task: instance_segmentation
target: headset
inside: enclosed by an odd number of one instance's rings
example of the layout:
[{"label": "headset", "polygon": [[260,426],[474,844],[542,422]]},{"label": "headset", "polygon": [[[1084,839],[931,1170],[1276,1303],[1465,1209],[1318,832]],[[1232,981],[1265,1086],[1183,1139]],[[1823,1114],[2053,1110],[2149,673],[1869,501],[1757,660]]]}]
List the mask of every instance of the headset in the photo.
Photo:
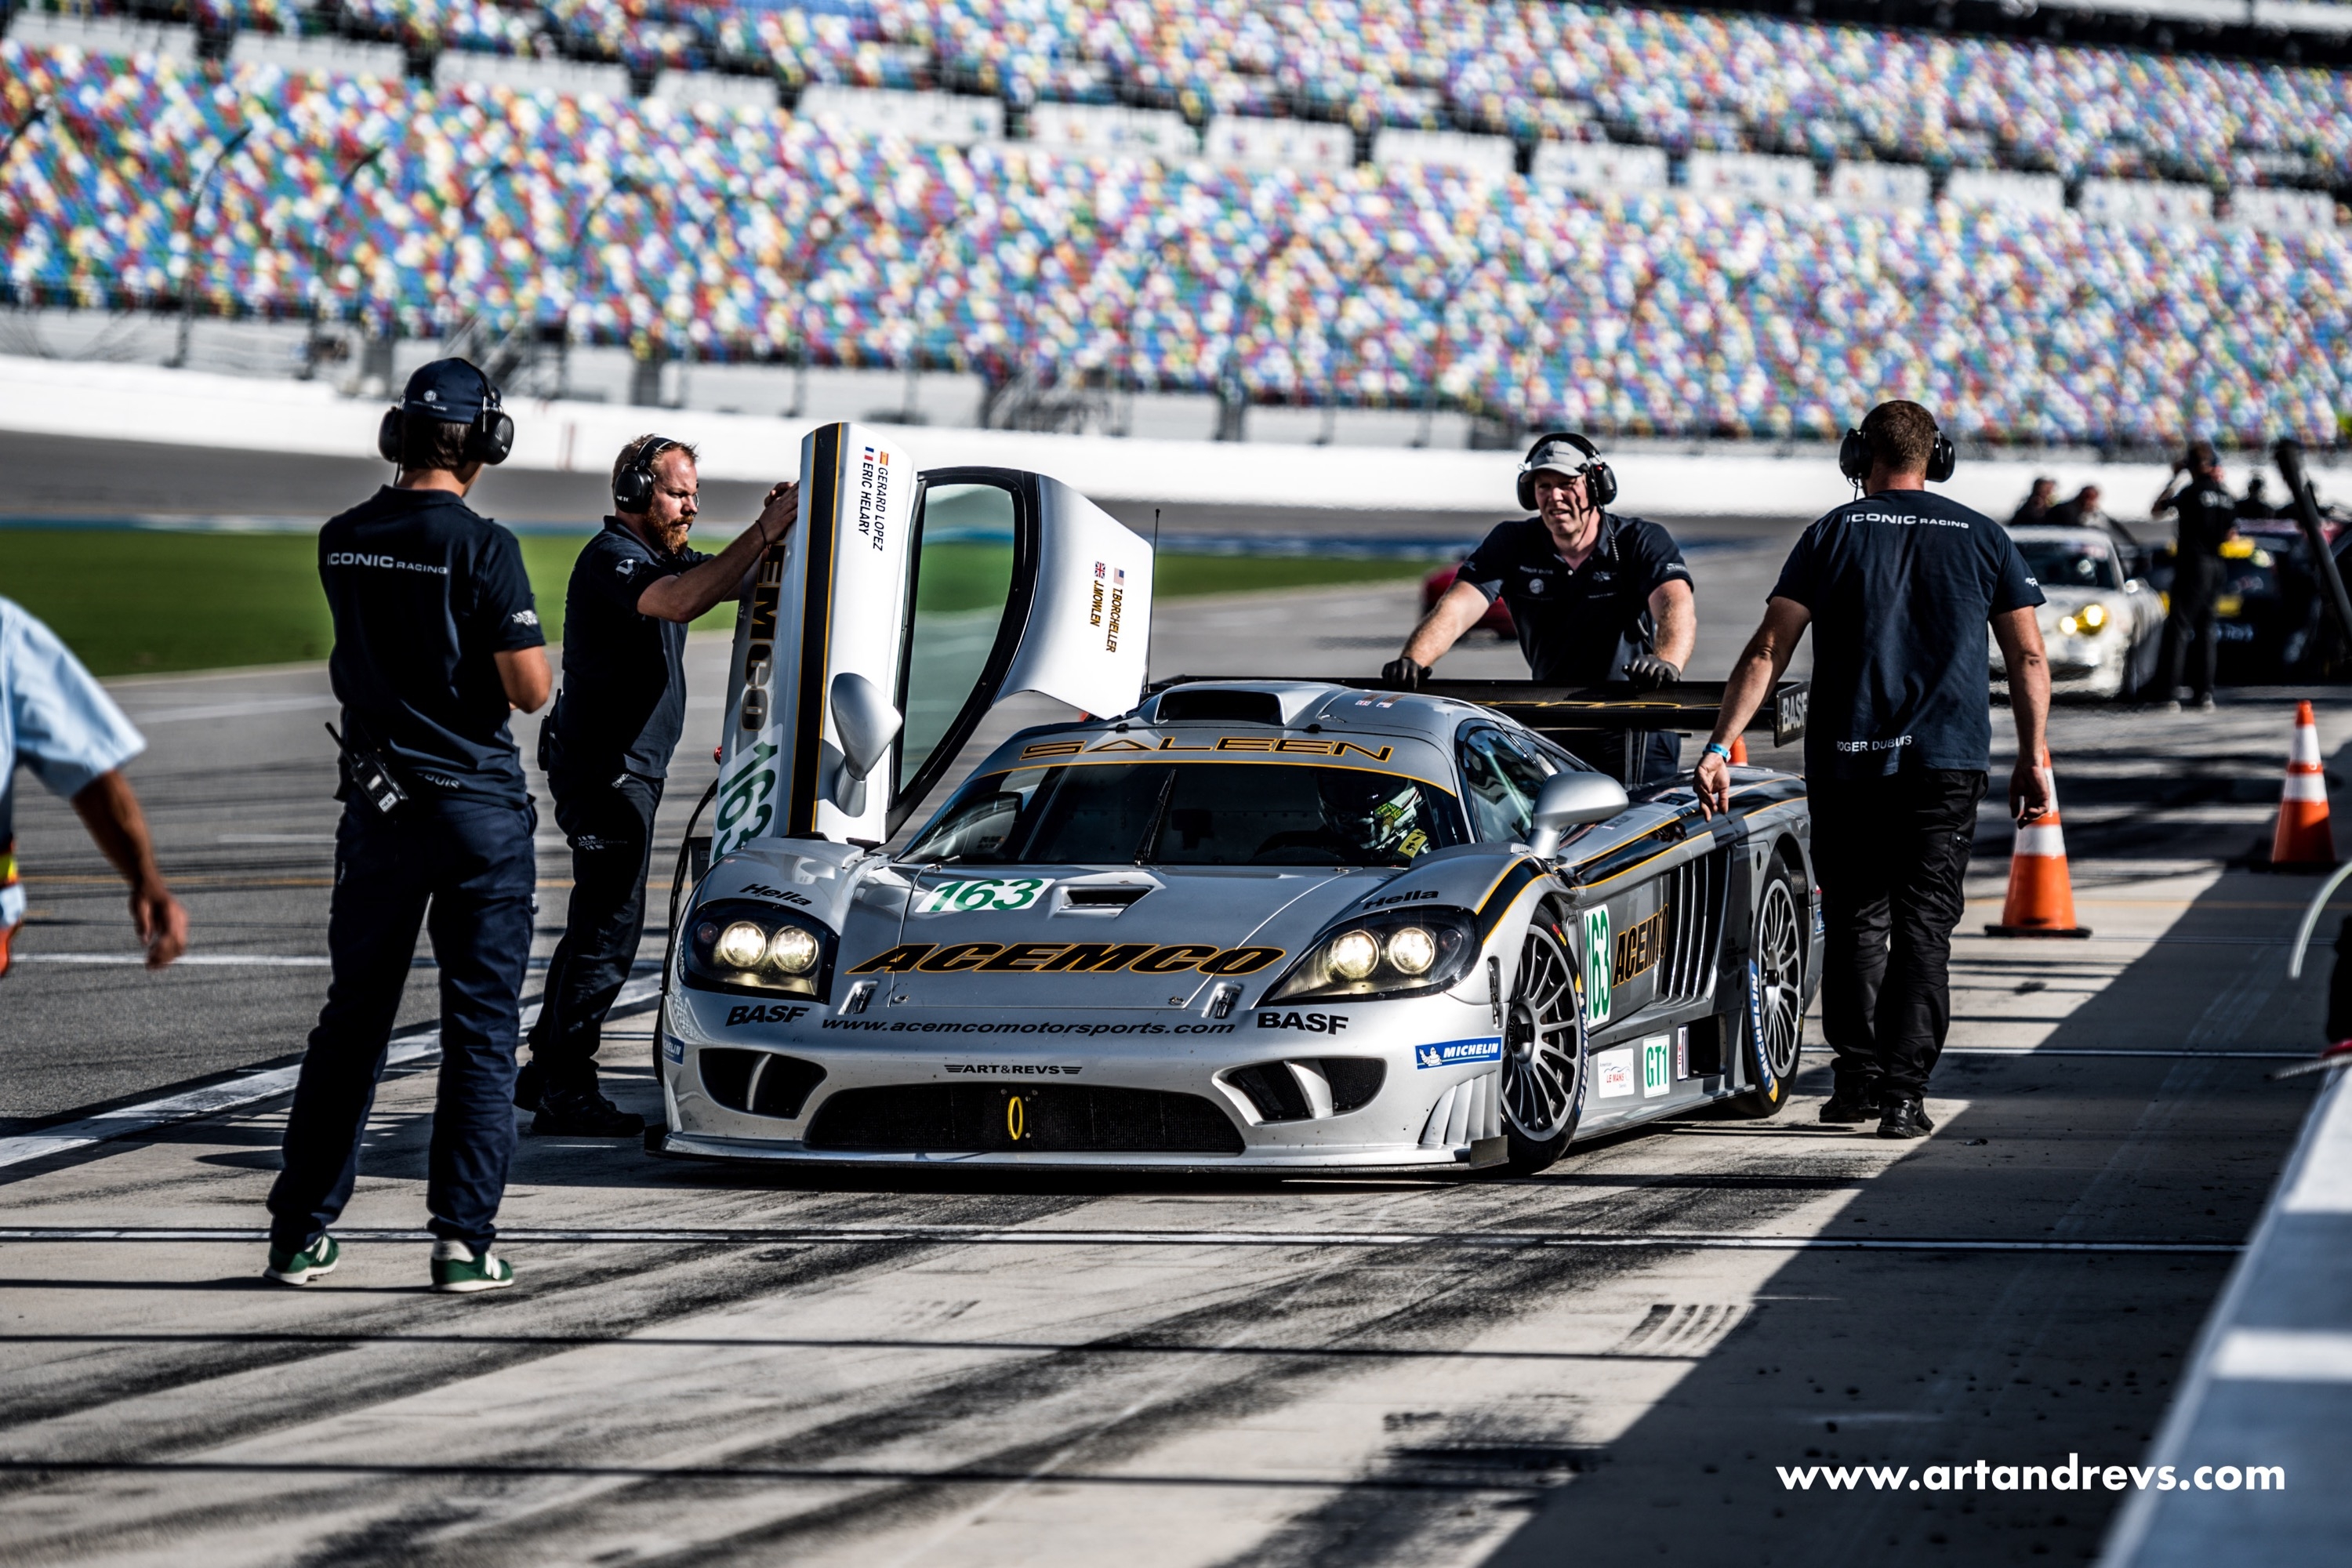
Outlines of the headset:
[{"label": "headset", "polygon": [[[1848,430],[1842,440],[1838,456],[1839,468],[1843,476],[1858,486],[1865,480],[1872,466],[1872,450],[1869,439],[1858,426]],[[1937,427],[1924,475],[1928,480],[1940,483],[1951,479],[1957,461],[1956,451],[1948,437]]]},{"label": "headset", "polygon": [[[481,379],[482,405],[473,420],[467,424],[463,451],[465,460],[494,466],[502,463],[511,449],[514,429],[511,418],[503,411],[499,393],[488,378],[477,368],[476,373]],[[402,461],[403,405],[396,403],[385,413],[379,426],[377,447],[383,459],[397,465]]]},{"label": "headset", "polygon": [[613,480],[613,493],[616,510],[622,513],[643,514],[649,509],[658,483],[652,470],[653,461],[665,452],[679,448],[682,443],[665,437],[654,437],[647,439],[636,456],[618,469]]},{"label": "headset", "polygon": [[1595,447],[1580,434],[1566,431],[1554,431],[1542,434],[1530,447],[1517,476],[1517,499],[1521,508],[1531,512],[1538,510],[1534,488],[1535,460],[1548,444],[1563,439],[1579,449],[1590,460],[1578,470],[1587,479],[1589,499],[1595,509],[1604,508],[1616,499],[1619,487],[1612,470]]}]

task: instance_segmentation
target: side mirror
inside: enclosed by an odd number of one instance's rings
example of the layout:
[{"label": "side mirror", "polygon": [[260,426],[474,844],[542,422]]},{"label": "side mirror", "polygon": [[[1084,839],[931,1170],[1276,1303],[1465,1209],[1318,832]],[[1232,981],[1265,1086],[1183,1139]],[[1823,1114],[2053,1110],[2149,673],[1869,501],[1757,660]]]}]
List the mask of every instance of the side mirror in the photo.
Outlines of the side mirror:
[{"label": "side mirror", "polygon": [[1556,852],[1562,831],[1570,827],[1606,820],[1627,809],[1630,801],[1622,784],[1605,774],[1566,771],[1553,774],[1539,790],[1531,818],[1536,830],[1531,846],[1535,855],[1548,858]]},{"label": "side mirror", "polygon": [[835,805],[854,815],[863,812],[865,781],[880,763],[903,725],[903,719],[881,690],[868,679],[852,670],[836,674],[830,686],[830,704],[834,724],[841,742],[842,762],[829,795]]}]

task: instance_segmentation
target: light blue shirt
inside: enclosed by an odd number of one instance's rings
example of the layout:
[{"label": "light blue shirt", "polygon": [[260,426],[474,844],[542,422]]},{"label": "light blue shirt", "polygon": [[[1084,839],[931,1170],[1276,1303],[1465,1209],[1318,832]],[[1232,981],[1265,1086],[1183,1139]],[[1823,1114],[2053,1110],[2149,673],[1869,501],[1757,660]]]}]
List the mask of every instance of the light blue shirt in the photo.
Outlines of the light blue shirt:
[{"label": "light blue shirt", "polygon": [[[97,777],[117,768],[146,749],[144,739],[82,664],[47,626],[9,599],[0,596],[0,846],[12,838],[15,774],[20,760],[52,793],[68,800]],[[0,888],[0,927],[16,924],[25,917],[25,896],[21,887]]]}]

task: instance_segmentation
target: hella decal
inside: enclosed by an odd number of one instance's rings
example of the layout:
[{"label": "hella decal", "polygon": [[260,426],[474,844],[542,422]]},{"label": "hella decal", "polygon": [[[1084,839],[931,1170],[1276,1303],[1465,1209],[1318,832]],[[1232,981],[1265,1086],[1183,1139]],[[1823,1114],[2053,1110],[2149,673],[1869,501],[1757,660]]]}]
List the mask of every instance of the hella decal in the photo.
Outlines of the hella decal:
[{"label": "hella decal", "polygon": [[1255,1014],[1255,1026],[1262,1029],[1285,1029],[1332,1034],[1342,1032],[1349,1026],[1349,1019],[1344,1016],[1313,1013],[1260,1011]]},{"label": "hella decal", "polygon": [[1128,973],[1160,975],[1193,972],[1213,975],[1241,975],[1257,973],[1284,956],[1286,949],[1264,946],[1224,947],[1204,943],[1013,942],[962,942],[947,943],[914,942],[898,944],[851,967],[849,974],[901,973],[1016,973],[1056,974]]},{"label": "hella decal", "polygon": [[1370,897],[1360,902],[1359,908],[1368,910],[1420,900],[1435,900],[1439,895],[1435,889],[1420,889],[1400,893]]},{"label": "hella decal", "polygon": [[812,900],[795,892],[756,882],[746,885],[742,889],[744,893],[765,898],[798,907],[812,907]]},{"label": "hella decal", "polygon": [[1185,744],[1180,736],[1164,737],[1155,745],[1121,736],[1090,747],[1084,741],[1073,740],[1038,742],[1024,747],[1019,756],[1024,761],[1079,755],[1100,756],[1108,753],[1129,756],[1207,752],[1277,753],[1339,758],[1353,754],[1376,762],[1387,762],[1393,755],[1393,746],[1383,745],[1374,748],[1347,740],[1320,740],[1258,735],[1220,737],[1212,744]]},{"label": "hella decal", "polygon": [[1487,1037],[1423,1045],[1415,1048],[1416,1068],[1424,1069],[1464,1064],[1501,1061],[1502,1041],[1499,1037]]}]

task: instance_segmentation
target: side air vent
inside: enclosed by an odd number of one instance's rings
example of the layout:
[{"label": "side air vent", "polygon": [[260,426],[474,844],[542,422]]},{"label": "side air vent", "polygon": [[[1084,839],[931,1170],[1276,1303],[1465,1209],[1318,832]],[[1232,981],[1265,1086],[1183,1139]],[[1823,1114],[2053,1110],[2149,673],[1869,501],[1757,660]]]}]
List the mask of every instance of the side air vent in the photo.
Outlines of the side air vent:
[{"label": "side air vent", "polygon": [[1155,711],[1155,722],[1191,721],[1279,726],[1283,723],[1281,704],[1275,693],[1223,689],[1179,689],[1161,695]]},{"label": "side air vent", "polygon": [[1118,910],[1129,907],[1153,890],[1150,887],[1139,885],[1113,885],[1109,886],[1076,886],[1064,888],[1064,905],[1067,909],[1092,910]]},{"label": "side air vent", "polygon": [[782,1120],[798,1119],[811,1091],[826,1077],[825,1069],[816,1064],[767,1051],[708,1047],[698,1053],[698,1067],[703,1087],[714,1101],[730,1110]]},{"label": "side air vent", "polygon": [[1371,1101],[1384,1081],[1385,1065],[1379,1059],[1325,1058],[1268,1061],[1228,1070],[1223,1078],[1248,1100],[1260,1122],[1294,1121],[1348,1113]]}]

